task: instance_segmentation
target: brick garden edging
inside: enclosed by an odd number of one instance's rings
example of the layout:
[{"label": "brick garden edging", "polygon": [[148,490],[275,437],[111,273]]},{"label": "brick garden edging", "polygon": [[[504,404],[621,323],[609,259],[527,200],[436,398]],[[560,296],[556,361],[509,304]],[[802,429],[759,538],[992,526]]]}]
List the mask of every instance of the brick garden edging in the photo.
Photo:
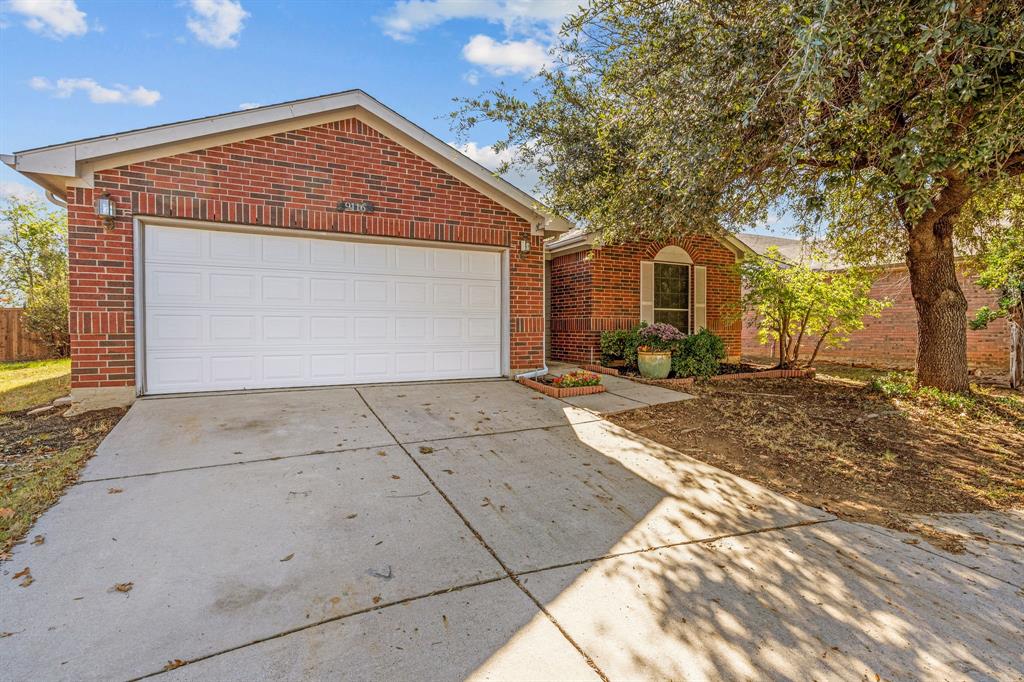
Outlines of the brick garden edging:
[{"label": "brick garden edging", "polygon": [[592,372],[614,376],[619,376],[620,374],[619,369],[593,364],[580,364],[581,368]]},{"label": "brick garden edging", "polygon": [[[708,380],[714,382],[753,379],[794,378],[814,378],[816,374],[815,367],[806,369],[774,369],[752,372],[718,375],[711,376]],[[656,385],[668,384],[674,386],[685,387],[692,386],[695,382],[695,377],[676,378],[656,380],[652,380],[641,377],[629,377],[634,381]]]},{"label": "brick garden edging", "polygon": [[607,389],[602,385],[562,388],[546,384],[527,378],[521,378],[516,381],[526,386],[554,398],[563,398],[594,394],[603,392]]}]

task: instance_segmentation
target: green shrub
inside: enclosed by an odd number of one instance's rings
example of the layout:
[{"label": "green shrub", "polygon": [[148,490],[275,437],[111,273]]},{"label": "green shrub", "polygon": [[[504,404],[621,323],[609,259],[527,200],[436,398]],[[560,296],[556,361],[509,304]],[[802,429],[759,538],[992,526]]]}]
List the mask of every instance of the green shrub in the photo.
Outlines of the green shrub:
[{"label": "green shrub", "polygon": [[630,329],[619,330],[602,332],[600,344],[602,355],[602,363],[606,364],[617,361],[621,361],[625,364],[626,368],[633,369],[637,368],[637,349],[641,344],[640,331],[647,327],[647,323],[642,323]]},{"label": "green shrub", "polygon": [[50,350],[54,357],[67,357],[70,353],[69,314],[69,292],[68,279],[65,274],[60,274],[49,279],[40,281],[29,291],[28,301],[24,314],[25,328]]},{"label": "green shrub", "polygon": [[905,397],[911,395],[914,390],[913,378],[908,374],[900,372],[890,372],[883,376],[871,378],[870,389],[887,397]]},{"label": "green shrub", "polygon": [[697,333],[686,337],[678,343],[673,351],[672,364],[673,374],[678,377],[690,377],[707,378],[718,373],[721,361],[726,358],[725,344],[721,338],[706,328]]},{"label": "green shrub", "polygon": [[946,392],[934,387],[920,387],[917,392],[918,396],[931,400],[946,409],[959,412],[970,412],[974,410],[978,407],[977,401],[973,396],[956,393]]}]

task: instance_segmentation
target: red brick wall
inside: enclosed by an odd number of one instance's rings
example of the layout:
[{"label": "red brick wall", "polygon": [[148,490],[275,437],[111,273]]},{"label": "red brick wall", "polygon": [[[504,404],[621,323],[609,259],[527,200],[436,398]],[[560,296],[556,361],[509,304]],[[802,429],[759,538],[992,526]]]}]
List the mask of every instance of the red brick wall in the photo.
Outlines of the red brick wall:
[{"label": "red brick wall", "polygon": [[[513,371],[542,366],[543,314],[543,238],[531,236],[528,222],[354,118],[341,121],[97,172],[94,189],[69,188],[68,197],[71,295],[72,385],[75,389],[134,385],[133,253],[132,216],[160,216],[296,229],[514,247],[524,238],[532,242],[529,254],[510,248],[511,332],[511,364]],[[112,230],[105,227],[93,210],[94,196],[107,191],[117,202],[119,215]],[[378,209],[372,214],[337,213],[338,200],[371,200]]]},{"label": "red brick wall", "polygon": [[[609,246],[551,259],[551,346],[549,354],[552,359],[573,362],[589,362],[600,359],[600,335],[602,331],[626,328],[639,323],[640,285],[640,261],[652,259],[667,243],[642,242]],[[713,237],[690,236],[673,243],[686,250],[695,263],[707,267],[707,327],[724,339],[729,356],[740,355],[741,325],[734,315],[740,296],[739,278],[732,270],[736,255]]]},{"label": "red brick wall", "polygon": [[[904,266],[885,271],[874,284],[871,290],[871,297],[891,300],[894,304],[883,311],[880,318],[867,318],[864,328],[851,335],[850,342],[840,349],[824,349],[817,355],[820,359],[840,363],[896,369],[913,369],[916,362],[917,324],[916,311],[910,288],[909,274]],[[1009,330],[1005,320],[998,320],[985,330],[967,331],[969,367],[989,375],[1003,375],[1009,372]],[[993,293],[975,285],[973,277],[960,273],[959,281],[968,302],[969,316],[984,304],[994,308],[996,298]],[[774,355],[774,348],[758,343],[756,327],[745,323],[743,327],[743,355],[758,359]],[[808,358],[816,338],[803,344],[801,353]]]}]

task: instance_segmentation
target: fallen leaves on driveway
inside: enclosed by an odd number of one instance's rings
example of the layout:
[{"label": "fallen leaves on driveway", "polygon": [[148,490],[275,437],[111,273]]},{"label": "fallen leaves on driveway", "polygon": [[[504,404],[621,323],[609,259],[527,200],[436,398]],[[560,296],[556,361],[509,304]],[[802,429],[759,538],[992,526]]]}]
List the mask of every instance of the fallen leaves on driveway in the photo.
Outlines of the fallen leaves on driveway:
[{"label": "fallen leaves on driveway", "polygon": [[16,573],[12,576],[12,580],[18,580],[19,578],[23,578],[19,585],[22,587],[28,587],[35,581],[31,574],[30,568],[26,566],[23,570]]},{"label": "fallen leaves on driveway", "polygon": [[118,494],[123,492],[123,489],[118,487],[111,487],[107,490],[108,494]]},{"label": "fallen leaves on driveway", "polygon": [[35,536],[31,543],[33,545],[41,545],[45,543],[45,536],[40,534]]},{"label": "fallen leaves on driveway", "polygon": [[132,590],[134,586],[134,582],[126,582],[124,583],[118,583],[114,585],[112,589],[117,592],[126,593]]},{"label": "fallen leaves on driveway", "polygon": [[434,452],[434,448],[427,446],[420,446],[418,451],[422,454],[429,454]]},{"label": "fallen leaves on driveway", "polygon": [[289,561],[294,557],[294,553],[291,553],[278,561],[282,562],[286,562]]},{"label": "fallen leaves on driveway", "polygon": [[167,662],[167,663],[163,668],[164,671],[170,671],[183,666],[186,665],[186,661],[179,659],[174,659]]}]

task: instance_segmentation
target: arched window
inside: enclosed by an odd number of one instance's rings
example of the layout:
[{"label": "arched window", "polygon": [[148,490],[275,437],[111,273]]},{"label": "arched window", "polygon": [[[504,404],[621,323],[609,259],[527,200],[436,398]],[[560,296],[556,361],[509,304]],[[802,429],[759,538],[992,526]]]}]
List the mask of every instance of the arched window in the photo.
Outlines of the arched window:
[{"label": "arched window", "polygon": [[694,266],[692,258],[686,250],[678,246],[670,245],[661,249],[652,261],[641,261],[641,292],[640,319],[649,323],[660,322],[671,324],[687,334],[706,326],[706,267]]}]

